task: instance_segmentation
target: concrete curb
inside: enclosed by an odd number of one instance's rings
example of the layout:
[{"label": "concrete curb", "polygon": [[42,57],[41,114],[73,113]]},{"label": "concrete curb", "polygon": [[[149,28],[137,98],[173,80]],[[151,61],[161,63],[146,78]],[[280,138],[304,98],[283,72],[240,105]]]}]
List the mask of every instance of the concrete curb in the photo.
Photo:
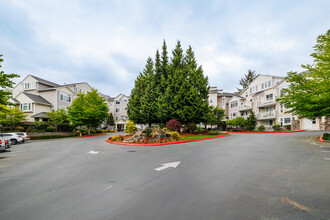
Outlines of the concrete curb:
[{"label": "concrete curb", "polygon": [[320,142],[325,142],[325,140],[323,138],[323,134],[322,134],[319,139]]},{"label": "concrete curb", "polygon": [[86,138],[90,137],[103,136],[108,135],[106,134],[102,134],[98,135],[92,135],[88,136],[76,137],[79,138]]},{"label": "concrete curb", "polygon": [[218,138],[231,136],[231,134],[229,134],[227,135],[218,136],[207,138],[197,139],[193,140],[183,141],[173,142],[167,143],[163,143],[147,144],[136,144],[122,143],[109,141],[109,139],[108,139],[105,141],[111,144],[114,144],[128,146],[153,146],[168,145],[177,144],[193,142],[207,140],[214,139]]},{"label": "concrete curb", "polygon": [[298,130],[296,131],[281,131],[265,132],[227,132],[230,133],[236,133],[251,134],[261,134],[276,133],[292,133],[299,132],[303,132],[306,130]]}]

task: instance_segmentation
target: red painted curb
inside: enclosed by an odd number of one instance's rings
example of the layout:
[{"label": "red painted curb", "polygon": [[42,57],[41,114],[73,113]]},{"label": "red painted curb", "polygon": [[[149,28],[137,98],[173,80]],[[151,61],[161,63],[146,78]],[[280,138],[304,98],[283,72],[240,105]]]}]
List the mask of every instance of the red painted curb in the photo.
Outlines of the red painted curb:
[{"label": "red painted curb", "polygon": [[260,134],[275,133],[292,133],[299,132],[303,132],[306,130],[298,130],[296,131],[280,131],[266,132],[227,132],[230,133],[237,133],[252,134],[256,134],[254,133]]},{"label": "red painted curb", "polygon": [[324,142],[326,141],[323,139],[323,134],[322,134],[319,139],[319,141]]},{"label": "red painted curb", "polygon": [[167,145],[178,144],[192,142],[206,140],[219,138],[224,137],[231,136],[229,133],[228,135],[218,136],[207,138],[191,140],[186,141],[182,141],[166,143],[162,143],[148,144],[136,144],[122,143],[109,141],[108,139],[106,140],[108,143],[120,145],[131,146],[154,146]]},{"label": "red painted curb", "polygon": [[90,137],[103,136],[108,135],[106,134],[102,134],[98,135],[93,135],[87,136],[77,137],[80,138],[86,138]]}]

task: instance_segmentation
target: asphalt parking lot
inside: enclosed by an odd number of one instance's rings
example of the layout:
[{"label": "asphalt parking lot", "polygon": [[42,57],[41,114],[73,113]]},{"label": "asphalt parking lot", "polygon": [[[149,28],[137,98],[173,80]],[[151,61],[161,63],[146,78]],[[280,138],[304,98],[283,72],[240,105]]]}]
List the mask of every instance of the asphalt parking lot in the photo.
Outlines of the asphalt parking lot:
[{"label": "asphalt parking lot", "polygon": [[[316,137],[322,132],[303,132],[301,133],[275,134],[232,134],[232,136],[211,140],[174,145],[148,147],[120,146],[107,143],[104,136],[79,139],[73,138],[53,140],[31,141],[27,143],[13,146],[11,152],[0,154],[0,197],[2,202],[0,208],[0,219],[124,219],[240,219],[330,219],[330,144],[318,142]],[[177,168],[162,165],[177,162]]]}]

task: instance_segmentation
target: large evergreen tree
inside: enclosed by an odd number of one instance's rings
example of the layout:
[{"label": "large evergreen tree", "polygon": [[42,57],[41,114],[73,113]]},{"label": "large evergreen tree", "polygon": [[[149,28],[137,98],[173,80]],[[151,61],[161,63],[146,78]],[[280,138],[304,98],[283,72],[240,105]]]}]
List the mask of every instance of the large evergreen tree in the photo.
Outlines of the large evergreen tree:
[{"label": "large evergreen tree", "polygon": [[278,99],[281,104],[285,105],[289,109],[288,112],[307,118],[312,119],[319,118],[323,116],[327,117],[330,116],[330,29],[325,34],[318,36],[317,43],[314,47],[314,51],[311,55],[314,59],[314,65],[303,65],[301,66],[307,70],[301,73],[293,72],[288,73],[288,77],[286,79],[290,84],[289,88],[284,90],[284,94]]},{"label": "large evergreen tree", "polygon": [[176,119],[184,124],[193,123],[200,123],[203,119],[204,114],[208,113],[208,78],[204,77],[202,67],[198,66],[191,47],[189,47],[185,54],[182,48],[179,40],[176,46],[172,53],[171,62],[168,61],[166,42],[164,41],[161,55],[156,51],[155,65],[154,66],[150,57],[148,60],[144,72],[138,76],[131,94],[131,98],[128,105],[127,110],[130,119],[139,124],[152,123],[160,123],[164,124],[171,119]]},{"label": "large evergreen tree", "polygon": [[259,75],[255,73],[256,72],[249,69],[247,74],[245,74],[243,78],[240,79],[239,83],[242,88],[237,88],[237,92],[235,93],[239,94],[246,88],[247,88],[252,81]]}]

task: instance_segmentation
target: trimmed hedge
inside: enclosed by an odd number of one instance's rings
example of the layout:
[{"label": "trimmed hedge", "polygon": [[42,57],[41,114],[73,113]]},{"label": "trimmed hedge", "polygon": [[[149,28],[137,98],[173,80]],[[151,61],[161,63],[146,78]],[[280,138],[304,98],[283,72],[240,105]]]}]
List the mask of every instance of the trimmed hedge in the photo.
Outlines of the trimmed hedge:
[{"label": "trimmed hedge", "polygon": [[30,136],[30,140],[34,140],[49,139],[64,138],[71,137],[75,137],[75,134],[70,134],[68,135],[50,135],[34,136]]},{"label": "trimmed hedge", "polygon": [[330,140],[330,133],[324,133],[322,139],[325,140]]}]

